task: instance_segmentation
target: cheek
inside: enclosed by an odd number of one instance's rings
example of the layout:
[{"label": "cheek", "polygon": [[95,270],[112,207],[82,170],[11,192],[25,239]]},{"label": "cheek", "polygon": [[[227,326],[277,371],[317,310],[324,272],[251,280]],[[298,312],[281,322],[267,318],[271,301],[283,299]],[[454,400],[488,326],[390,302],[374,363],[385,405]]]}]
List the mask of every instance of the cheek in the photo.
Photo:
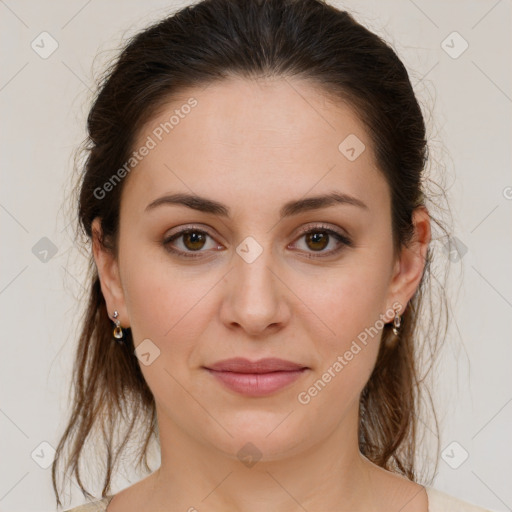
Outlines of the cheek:
[{"label": "cheek", "polygon": [[386,274],[383,268],[379,268],[375,265],[365,264],[362,259],[353,265],[348,263],[334,272],[318,272],[317,276],[308,275],[296,276],[294,289],[298,297],[302,299],[304,314],[298,315],[298,321],[303,320],[312,340],[321,338],[327,351],[341,350],[362,332],[377,325],[378,330],[382,328],[381,322],[377,322],[386,310],[385,305],[387,290],[387,284],[384,278]]},{"label": "cheek", "polygon": [[130,275],[124,282],[125,301],[129,316],[135,344],[145,338],[154,339],[157,344],[167,330],[172,327],[173,313],[179,305],[179,297],[168,288],[157,268],[149,266],[145,267],[139,265],[132,269],[128,268],[127,275]]},{"label": "cheek", "polygon": [[203,270],[200,276],[197,270],[183,268],[170,262],[164,251],[150,249],[145,251],[141,250],[134,254],[126,253],[126,259],[122,262],[124,295],[132,330],[135,345],[148,337],[162,350],[173,353],[191,350],[204,331],[213,310],[209,293],[214,288],[217,276],[205,274]]},{"label": "cheek", "polygon": [[306,297],[305,301],[311,309],[304,308],[304,314],[300,316],[302,324],[299,328],[308,331],[308,338],[314,345],[314,350],[317,355],[319,364],[307,387],[301,390],[304,394],[304,400],[297,400],[302,404],[311,404],[311,412],[321,408],[326,413],[333,403],[346,404],[357,398],[371,374],[377,357],[384,323],[381,317],[385,312],[384,304],[387,290],[386,283],[382,276],[386,275],[383,268],[366,265],[360,260],[359,265],[342,269],[336,273],[331,273],[328,281],[316,280],[317,286],[311,287],[311,279],[304,280],[299,291],[301,297]]},{"label": "cheek", "polygon": [[[187,382],[190,377],[187,372],[189,367],[197,359],[198,343],[210,319],[211,303],[208,299],[208,292],[215,284],[203,278],[194,277],[173,266],[163,258],[142,251],[136,256],[132,255],[125,258],[123,285],[127,309],[130,319],[135,348],[148,338],[154,345],[147,345],[151,360],[147,366],[140,359],[140,369],[158,404],[183,403],[190,398],[178,383]],[[189,384],[186,389],[192,389]]]}]

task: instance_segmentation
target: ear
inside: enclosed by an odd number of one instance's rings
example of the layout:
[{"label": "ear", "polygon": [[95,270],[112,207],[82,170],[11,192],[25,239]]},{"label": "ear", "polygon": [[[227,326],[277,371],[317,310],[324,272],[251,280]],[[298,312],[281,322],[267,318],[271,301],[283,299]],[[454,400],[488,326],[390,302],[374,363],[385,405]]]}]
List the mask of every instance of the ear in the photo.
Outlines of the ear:
[{"label": "ear", "polygon": [[426,207],[420,206],[414,210],[413,215],[414,233],[412,239],[408,245],[403,248],[399,257],[395,264],[395,270],[390,285],[390,291],[388,299],[389,303],[398,303],[402,305],[399,313],[402,314],[406,307],[409,301],[415,293],[421,281],[426,263],[427,250],[431,239],[431,232],[430,217]]},{"label": "ear", "polygon": [[102,238],[101,220],[97,216],[92,223],[92,246],[94,259],[98,270],[101,288],[107,307],[108,316],[112,319],[113,313],[117,310],[119,314],[118,318],[120,321],[120,327],[129,327],[129,321],[125,301],[124,292],[120,278],[119,265],[116,257],[112,252],[105,248],[100,241]]}]

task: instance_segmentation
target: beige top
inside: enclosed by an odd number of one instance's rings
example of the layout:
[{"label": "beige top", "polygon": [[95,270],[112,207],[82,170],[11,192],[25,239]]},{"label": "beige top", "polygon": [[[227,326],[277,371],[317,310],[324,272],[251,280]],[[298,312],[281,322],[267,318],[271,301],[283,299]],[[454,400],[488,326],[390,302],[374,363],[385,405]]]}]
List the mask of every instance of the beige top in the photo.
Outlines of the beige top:
[{"label": "beige top", "polygon": [[[431,487],[426,487],[426,490],[428,498],[428,512],[491,512],[490,510],[479,507],[460,500],[452,496]],[[106,498],[67,510],[66,512],[106,512],[108,505],[114,496],[109,494]]]}]

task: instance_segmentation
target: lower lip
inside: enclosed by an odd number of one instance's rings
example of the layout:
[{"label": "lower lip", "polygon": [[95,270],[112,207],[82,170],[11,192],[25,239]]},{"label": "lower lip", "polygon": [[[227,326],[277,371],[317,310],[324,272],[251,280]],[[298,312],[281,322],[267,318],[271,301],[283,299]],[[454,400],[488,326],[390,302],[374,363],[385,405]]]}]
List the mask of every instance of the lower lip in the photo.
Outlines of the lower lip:
[{"label": "lower lip", "polygon": [[259,374],[238,373],[225,371],[216,371],[207,369],[212,375],[228,388],[243,395],[255,397],[268,395],[277,391],[287,386],[298,379],[307,369],[305,368],[300,370],[290,371],[282,371]]}]

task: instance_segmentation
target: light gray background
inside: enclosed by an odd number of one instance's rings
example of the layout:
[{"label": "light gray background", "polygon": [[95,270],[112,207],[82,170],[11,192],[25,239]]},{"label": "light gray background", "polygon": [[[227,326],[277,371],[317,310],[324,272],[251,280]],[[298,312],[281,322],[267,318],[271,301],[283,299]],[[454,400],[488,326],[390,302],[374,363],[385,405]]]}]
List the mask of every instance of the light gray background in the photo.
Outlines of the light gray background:
[{"label": "light gray background", "polygon": [[[0,0],[0,35],[3,55],[0,80],[0,108],[2,121],[0,210],[1,240],[0,308],[2,325],[0,427],[0,511],[54,511],[49,470],[37,464],[51,461],[51,450],[41,442],[56,446],[69,406],[66,400],[75,340],[75,324],[80,306],[76,298],[82,286],[83,263],[73,246],[69,215],[63,202],[72,174],[72,152],[84,136],[85,119],[93,87],[93,62],[96,76],[106,59],[112,56],[120,40],[186,2],[153,1],[28,1]],[[434,154],[450,188],[449,192],[456,222],[454,234],[468,249],[460,260],[451,263],[453,272],[464,280],[455,303],[450,306],[454,315],[434,392],[441,422],[441,451],[448,448],[440,462],[434,486],[457,497],[497,511],[512,510],[512,445],[511,441],[512,409],[512,271],[511,78],[511,0],[433,1],[420,0],[352,1],[331,3],[355,13],[355,18],[390,41],[408,68],[418,97],[426,110]],[[56,51],[44,60],[30,46],[45,30],[59,43]],[[449,55],[440,45],[455,30],[470,46],[457,59]],[[44,263],[32,250],[42,237],[49,237],[58,252]],[[135,474],[118,477],[114,492],[139,479]],[[470,457],[456,470],[449,466],[462,456],[466,449]],[[463,42],[450,36],[447,42],[457,52]],[[73,504],[84,502],[74,489]]]}]

